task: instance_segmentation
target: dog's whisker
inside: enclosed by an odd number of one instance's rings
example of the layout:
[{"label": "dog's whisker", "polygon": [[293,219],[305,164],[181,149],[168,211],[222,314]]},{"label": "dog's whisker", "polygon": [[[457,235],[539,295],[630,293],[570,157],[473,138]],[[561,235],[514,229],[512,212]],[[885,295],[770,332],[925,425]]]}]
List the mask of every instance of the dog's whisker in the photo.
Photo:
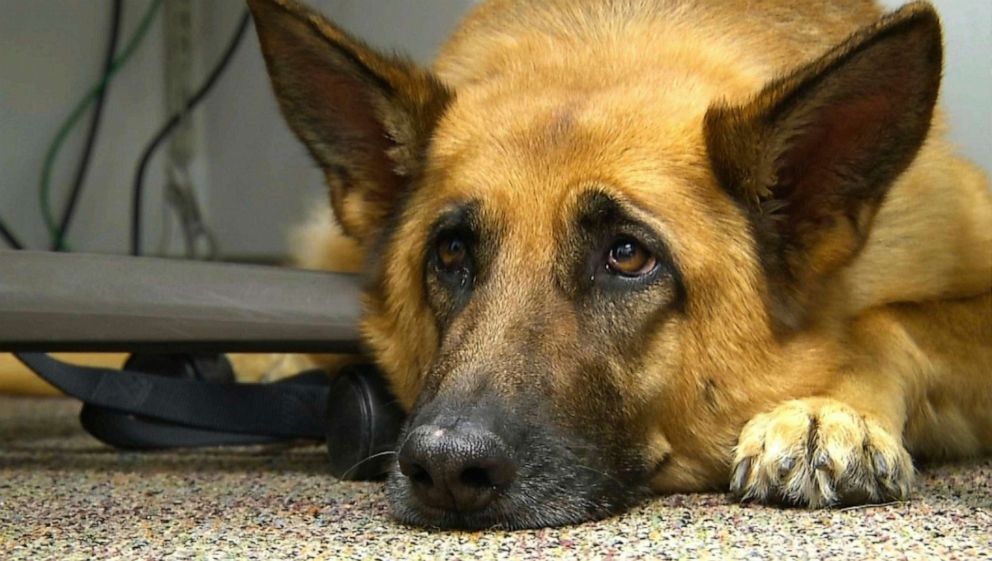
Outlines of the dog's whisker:
[{"label": "dog's whisker", "polygon": [[358,468],[372,460],[386,456],[399,454],[395,451],[389,450],[374,454],[363,459],[356,463],[345,471],[341,478],[342,479],[348,479]]},{"label": "dog's whisker", "polygon": [[606,478],[617,484],[619,486],[624,487],[623,483],[615,477],[606,472],[592,468],[588,466],[580,464],[574,464],[575,467],[586,470]]}]

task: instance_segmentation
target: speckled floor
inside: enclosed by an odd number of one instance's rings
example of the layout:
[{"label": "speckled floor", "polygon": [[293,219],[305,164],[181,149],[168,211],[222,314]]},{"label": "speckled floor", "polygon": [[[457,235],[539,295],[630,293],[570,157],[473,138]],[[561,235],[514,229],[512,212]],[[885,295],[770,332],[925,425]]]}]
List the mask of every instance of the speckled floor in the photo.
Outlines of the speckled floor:
[{"label": "speckled floor", "polygon": [[517,532],[439,533],[401,527],[390,520],[380,485],[337,482],[324,473],[324,451],[318,446],[287,448],[259,447],[148,454],[124,453],[105,447],[82,432],[76,419],[78,404],[64,399],[0,397],[0,560],[145,559],[465,559],[666,559],[670,558],[839,559],[921,558],[975,560],[992,559],[992,459],[924,470],[916,497],[907,503],[840,511],[785,510],[733,504],[723,494],[661,497],[621,517],[574,527]]}]

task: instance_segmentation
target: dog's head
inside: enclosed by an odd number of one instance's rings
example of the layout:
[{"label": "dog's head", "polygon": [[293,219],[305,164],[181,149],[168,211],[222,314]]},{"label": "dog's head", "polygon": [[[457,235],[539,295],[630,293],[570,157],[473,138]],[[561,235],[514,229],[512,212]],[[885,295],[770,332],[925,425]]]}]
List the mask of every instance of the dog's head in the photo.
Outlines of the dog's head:
[{"label": "dog's head", "polygon": [[777,342],[802,326],[821,282],[859,249],[890,183],[907,167],[926,137],[939,83],[941,43],[936,15],[926,6],[914,6],[882,20],[816,60],[767,85],[743,103],[719,102],[708,76],[686,90],[604,69],[595,83],[542,78],[541,70],[506,80],[535,81],[539,86],[498,81],[457,91],[407,60],[381,55],[291,0],[250,1],[275,91],[287,119],[326,174],[336,218],[367,252],[369,283],[362,331],[410,416],[388,485],[395,514],[405,522],[446,527],[517,527],[561,524],[609,515],[644,497],[648,489],[697,489],[724,485],[737,430],[763,401],[813,383],[806,377],[773,377]]}]

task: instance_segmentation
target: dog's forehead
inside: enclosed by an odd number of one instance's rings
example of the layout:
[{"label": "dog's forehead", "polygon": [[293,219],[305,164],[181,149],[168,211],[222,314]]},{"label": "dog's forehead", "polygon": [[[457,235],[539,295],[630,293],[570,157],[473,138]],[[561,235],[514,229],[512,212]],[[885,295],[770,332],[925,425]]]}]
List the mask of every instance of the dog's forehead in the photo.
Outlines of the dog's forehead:
[{"label": "dog's forehead", "polygon": [[558,228],[574,216],[584,193],[592,189],[611,193],[659,216],[679,213],[682,206],[693,204],[696,189],[706,188],[705,152],[702,147],[701,113],[670,114],[648,103],[651,97],[634,92],[618,100],[553,92],[527,99],[490,97],[457,101],[438,127],[432,146],[431,166],[435,171],[429,197],[440,207],[452,201],[478,200],[489,209],[498,210],[509,222],[518,217],[532,227]]}]

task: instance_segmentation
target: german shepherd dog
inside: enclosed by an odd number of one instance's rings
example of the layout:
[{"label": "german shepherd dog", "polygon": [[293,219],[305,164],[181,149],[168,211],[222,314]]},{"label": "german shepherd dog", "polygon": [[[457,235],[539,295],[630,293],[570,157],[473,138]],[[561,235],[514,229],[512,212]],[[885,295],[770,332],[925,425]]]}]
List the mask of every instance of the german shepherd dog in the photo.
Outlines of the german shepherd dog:
[{"label": "german shepherd dog", "polygon": [[474,8],[430,69],[374,50],[294,0],[249,0],[276,96],[286,118],[326,176],[333,216],[308,236],[304,266],[334,270],[358,265],[367,277],[362,337],[409,415],[386,486],[394,514],[402,522],[433,527],[513,528],[561,525],[615,514],[652,493],[729,490],[743,501],[818,507],[904,500],[913,490],[914,460],[980,455],[992,451],[992,198],[985,175],[950,151],[936,106],[942,66],[942,37],[937,13],[926,3],[914,3],[885,16],[871,0],[491,0]]}]

